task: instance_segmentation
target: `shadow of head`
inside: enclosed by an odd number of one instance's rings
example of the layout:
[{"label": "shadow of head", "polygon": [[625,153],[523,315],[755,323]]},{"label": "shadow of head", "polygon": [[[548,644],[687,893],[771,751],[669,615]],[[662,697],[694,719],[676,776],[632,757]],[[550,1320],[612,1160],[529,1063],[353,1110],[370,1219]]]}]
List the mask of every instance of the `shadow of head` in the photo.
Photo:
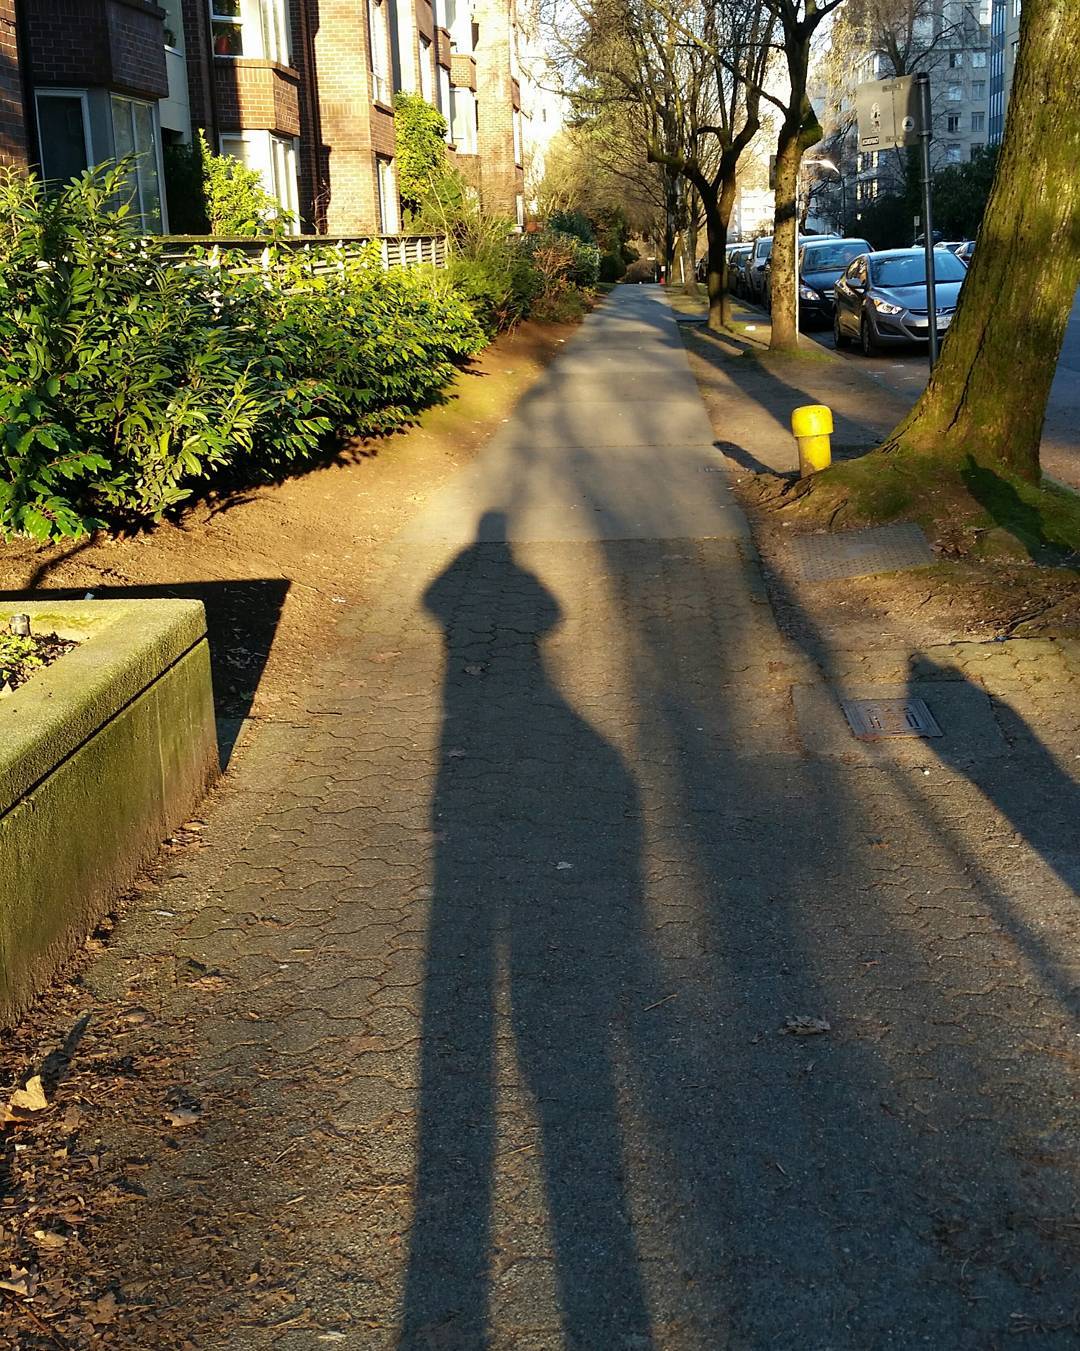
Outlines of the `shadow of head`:
[{"label": "shadow of head", "polygon": [[474,542],[461,551],[424,592],[424,607],[443,627],[448,645],[466,650],[488,636],[513,644],[532,643],[558,626],[563,616],[557,600],[533,573],[519,565],[508,537],[508,517],[504,511],[486,511],[478,523]]}]

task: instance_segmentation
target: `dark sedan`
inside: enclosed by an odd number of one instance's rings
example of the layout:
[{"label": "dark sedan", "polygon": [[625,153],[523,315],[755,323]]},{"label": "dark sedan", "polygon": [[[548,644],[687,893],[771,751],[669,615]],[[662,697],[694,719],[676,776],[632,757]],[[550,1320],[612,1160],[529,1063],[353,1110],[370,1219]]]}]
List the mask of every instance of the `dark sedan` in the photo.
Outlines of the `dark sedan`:
[{"label": "dark sedan", "polygon": [[829,323],[833,314],[836,284],[841,274],[858,255],[870,252],[871,246],[866,240],[845,238],[804,244],[800,252],[800,278],[799,307],[800,321],[808,326],[816,322]]},{"label": "dark sedan", "polygon": [[[833,324],[837,348],[850,340],[858,340],[864,355],[873,355],[884,347],[927,342],[929,335],[925,252],[921,247],[874,252],[861,255],[852,262],[837,283]],[[967,267],[948,250],[935,250],[935,289],[938,336],[947,330],[953,318]]]}]

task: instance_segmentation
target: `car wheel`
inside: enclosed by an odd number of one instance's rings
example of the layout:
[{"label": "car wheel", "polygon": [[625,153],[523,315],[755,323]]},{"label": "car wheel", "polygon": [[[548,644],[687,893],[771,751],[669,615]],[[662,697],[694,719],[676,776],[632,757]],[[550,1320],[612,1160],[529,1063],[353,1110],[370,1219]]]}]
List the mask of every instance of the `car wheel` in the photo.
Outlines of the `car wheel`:
[{"label": "car wheel", "polygon": [[860,343],[862,354],[866,357],[872,357],[878,354],[880,349],[870,325],[868,318],[863,315],[860,326]]}]

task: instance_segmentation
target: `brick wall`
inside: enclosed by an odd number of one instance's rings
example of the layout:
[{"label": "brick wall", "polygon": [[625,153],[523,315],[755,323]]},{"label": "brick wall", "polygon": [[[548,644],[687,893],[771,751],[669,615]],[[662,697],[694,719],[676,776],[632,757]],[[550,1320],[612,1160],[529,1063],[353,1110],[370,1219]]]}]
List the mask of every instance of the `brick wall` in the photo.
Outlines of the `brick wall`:
[{"label": "brick wall", "polygon": [[479,118],[478,143],[481,195],[484,208],[493,214],[515,217],[516,197],[522,190],[523,176],[515,164],[513,125],[513,96],[510,57],[510,36],[511,0],[475,0],[473,11],[479,26],[479,41],[476,49],[478,114]]},{"label": "brick wall", "polygon": [[104,87],[145,99],[160,99],[167,94],[162,12],[155,5],[137,0],[26,0],[24,9],[26,42],[34,85],[70,85],[76,87]]},{"label": "brick wall", "polygon": [[0,164],[25,166],[28,156],[22,84],[15,28],[15,0],[0,0]]},{"label": "brick wall", "polygon": [[218,131],[225,132],[246,129],[269,130],[284,136],[295,137],[300,131],[298,76],[294,70],[266,61],[242,58],[214,61],[214,72],[217,107]]},{"label": "brick wall", "polygon": [[316,87],[322,139],[326,149],[328,196],[325,206],[325,222],[328,233],[359,234],[378,229],[378,197],[375,170],[375,152],[393,154],[393,118],[374,107],[366,0],[318,0],[318,27],[313,36]]}]

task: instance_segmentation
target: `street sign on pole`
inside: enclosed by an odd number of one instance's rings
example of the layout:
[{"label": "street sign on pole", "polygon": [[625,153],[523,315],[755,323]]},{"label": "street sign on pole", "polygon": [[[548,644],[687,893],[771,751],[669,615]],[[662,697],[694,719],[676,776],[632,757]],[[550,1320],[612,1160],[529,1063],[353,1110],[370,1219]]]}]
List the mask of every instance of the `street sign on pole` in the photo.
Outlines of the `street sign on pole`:
[{"label": "street sign on pole", "polygon": [[867,82],[856,86],[855,97],[858,126],[858,148],[860,152],[877,151],[918,145],[922,130],[916,76],[903,76],[885,80]]},{"label": "street sign on pole", "polygon": [[930,154],[930,145],[932,137],[932,114],[929,75],[922,73],[916,77],[916,89],[918,101],[918,117],[923,196],[923,208],[925,220],[924,241],[927,299],[928,341],[929,363],[932,372],[938,355],[937,313],[936,308],[936,284],[932,208],[932,188]]}]

